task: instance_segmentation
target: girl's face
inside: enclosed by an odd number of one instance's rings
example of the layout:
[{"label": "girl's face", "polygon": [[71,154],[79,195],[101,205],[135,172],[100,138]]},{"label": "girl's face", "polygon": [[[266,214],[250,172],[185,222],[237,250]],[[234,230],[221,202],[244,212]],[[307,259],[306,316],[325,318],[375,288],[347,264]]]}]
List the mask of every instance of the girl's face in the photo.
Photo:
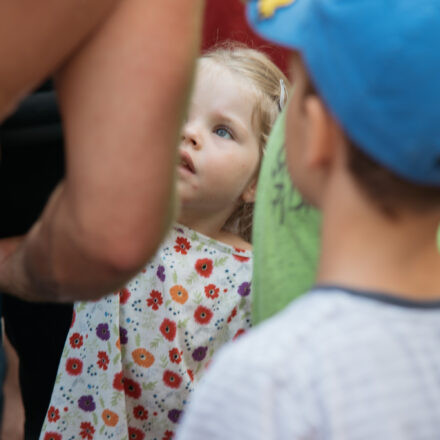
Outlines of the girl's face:
[{"label": "girl's face", "polygon": [[180,163],[178,167],[178,190],[183,210],[194,209],[202,213],[224,213],[229,215],[241,200],[249,202],[253,201],[256,183],[256,172],[260,157],[257,135],[253,126],[253,113],[256,101],[256,95],[249,84],[237,74],[211,60],[200,61],[187,121],[184,127],[180,149]]}]

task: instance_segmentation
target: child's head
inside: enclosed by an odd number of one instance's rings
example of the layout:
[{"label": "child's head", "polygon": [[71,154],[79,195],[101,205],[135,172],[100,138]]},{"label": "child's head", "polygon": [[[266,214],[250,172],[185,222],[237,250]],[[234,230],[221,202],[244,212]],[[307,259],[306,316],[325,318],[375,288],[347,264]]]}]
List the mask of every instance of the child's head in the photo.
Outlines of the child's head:
[{"label": "child's head", "polygon": [[222,216],[224,229],[237,233],[246,241],[250,240],[253,205],[260,164],[271,128],[280,111],[280,106],[286,98],[287,81],[283,73],[261,52],[238,45],[223,45],[203,55],[199,60],[194,90],[186,123],[183,132],[181,147],[181,156],[184,166],[179,168],[179,191],[184,209],[192,209],[204,215]]},{"label": "child's head", "polygon": [[[303,0],[287,0],[276,3],[263,0],[250,0],[249,16],[257,30],[267,37],[293,49],[295,53],[293,59],[294,73],[301,79],[298,88],[302,96],[295,96],[289,109],[288,122],[288,150],[294,150],[310,140],[310,133],[292,142],[295,132],[300,133],[301,117],[316,110],[307,98],[316,95],[328,115],[341,130],[345,150],[345,165],[357,184],[370,199],[384,211],[392,216],[404,211],[420,212],[440,209],[440,125],[437,120],[440,113],[440,85],[438,78],[440,63],[437,46],[440,39],[440,10],[436,0],[325,0],[318,2]],[[290,169],[297,184],[308,178],[298,169]]]}]

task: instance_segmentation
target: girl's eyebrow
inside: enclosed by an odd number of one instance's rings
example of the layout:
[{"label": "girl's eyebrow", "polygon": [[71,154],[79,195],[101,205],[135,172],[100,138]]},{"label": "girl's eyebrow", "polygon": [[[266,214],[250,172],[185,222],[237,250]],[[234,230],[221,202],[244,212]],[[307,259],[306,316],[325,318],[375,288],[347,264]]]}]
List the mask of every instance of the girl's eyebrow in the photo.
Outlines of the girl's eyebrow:
[{"label": "girl's eyebrow", "polygon": [[225,121],[225,123],[232,125],[234,129],[238,129],[237,130],[246,132],[246,127],[240,119],[236,117],[232,114],[229,114],[225,112],[219,111],[217,111],[213,113],[213,117],[220,120]]}]

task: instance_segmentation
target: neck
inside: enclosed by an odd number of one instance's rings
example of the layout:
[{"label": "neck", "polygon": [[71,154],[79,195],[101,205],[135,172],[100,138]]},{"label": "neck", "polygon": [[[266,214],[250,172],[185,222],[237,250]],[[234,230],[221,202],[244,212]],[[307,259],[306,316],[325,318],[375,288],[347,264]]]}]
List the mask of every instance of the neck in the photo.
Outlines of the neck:
[{"label": "neck", "polygon": [[[440,278],[435,276],[440,272],[440,258],[436,242],[437,229],[440,221],[440,213],[419,215],[409,214],[402,215],[397,221],[389,219],[364,198],[360,197],[357,189],[352,188],[345,191],[346,197],[328,197],[323,206],[322,239],[321,255],[317,280],[321,284],[335,284],[345,287],[394,294],[413,300],[440,300]],[[353,191],[358,193],[353,198]]]},{"label": "neck", "polygon": [[231,214],[230,212],[216,213],[206,213],[194,212],[193,210],[183,207],[178,218],[178,222],[209,237],[234,247],[237,247],[242,249],[251,250],[252,246],[241,238],[241,237],[233,233],[223,230],[224,225]]},{"label": "neck", "polygon": [[202,213],[183,207],[178,218],[178,222],[207,236],[217,239],[221,236],[222,229],[229,216],[229,213],[214,213],[206,212]]}]

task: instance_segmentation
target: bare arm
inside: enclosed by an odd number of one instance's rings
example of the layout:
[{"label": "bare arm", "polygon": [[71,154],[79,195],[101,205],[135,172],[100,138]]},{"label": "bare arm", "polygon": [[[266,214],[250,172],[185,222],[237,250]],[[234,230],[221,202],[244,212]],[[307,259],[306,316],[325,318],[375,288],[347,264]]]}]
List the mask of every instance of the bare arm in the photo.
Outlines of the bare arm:
[{"label": "bare arm", "polygon": [[4,337],[4,348],[7,361],[7,372],[3,386],[4,400],[4,409],[2,421],[2,425],[0,431],[0,438],[11,440],[24,440],[24,431],[25,417],[23,403],[20,389],[19,376],[19,360],[17,354],[5,334]]},{"label": "bare arm", "polygon": [[170,219],[176,145],[185,102],[192,76],[193,62],[197,53],[203,4],[203,0],[126,0],[120,3],[92,40],[68,62],[58,75],[57,81],[66,139],[67,167],[66,177],[52,196],[40,219],[23,240],[5,240],[0,248],[0,289],[33,299],[65,301],[98,297],[115,289],[136,273],[158,246]]},{"label": "bare arm", "polygon": [[1,0],[0,6],[0,122],[11,111],[21,97],[55,70],[97,27],[113,9],[118,0],[95,0],[91,1],[65,0]]}]

